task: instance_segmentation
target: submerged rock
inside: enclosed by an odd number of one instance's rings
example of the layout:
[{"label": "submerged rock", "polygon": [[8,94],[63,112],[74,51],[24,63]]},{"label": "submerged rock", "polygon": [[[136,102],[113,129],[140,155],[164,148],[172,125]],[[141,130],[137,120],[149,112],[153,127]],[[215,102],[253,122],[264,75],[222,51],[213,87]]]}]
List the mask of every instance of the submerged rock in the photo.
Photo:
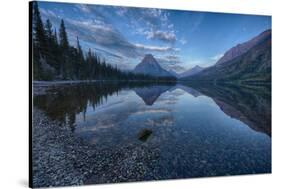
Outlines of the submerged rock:
[{"label": "submerged rock", "polygon": [[152,133],[152,130],[148,129],[144,129],[140,131],[138,135],[138,139],[144,142],[149,138]]}]

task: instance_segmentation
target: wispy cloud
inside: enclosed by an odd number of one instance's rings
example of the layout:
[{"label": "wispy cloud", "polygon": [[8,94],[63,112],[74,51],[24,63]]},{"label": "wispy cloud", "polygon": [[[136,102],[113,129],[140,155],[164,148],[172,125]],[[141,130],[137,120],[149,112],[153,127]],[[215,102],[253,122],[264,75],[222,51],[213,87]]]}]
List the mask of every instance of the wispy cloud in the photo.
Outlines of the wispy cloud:
[{"label": "wispy cloud", "polygon": [[108,51],[98,48],[94,48],[95,51],[102,52],[100,53],[107,55],[105,56],[110,56],[114,58],[123,59],[123,57],[114,53]]},{"label": "wispy cloud", "polygon": [[91,13],[91,9],[87,6],[89,5],[82,4],[78,4],[75,6],[83,12],[86,13]]},{"label": "wispy cloud", "polygon": [[124,16],[128,11],[128,8],[124,7],[117,7],[115,13],[116,11],[116,14],[120,16]]},{"label": "wispy cloud", "polygon": [[[133,57],[138,56],[138,52],[136,50],[134,45],[128,42],[126,38],[122,36],[122,34],[111,25],[105,23],[99,20],[77,20],[65,18],[65,22],[66,28],[69,34],[76,35],[82,40],[99,46],[108,49],[108,50],[117,52],[122,54],[126,57]],[[44,16],[50,17],[58,23],[60,22],[60,17],[48,14]],[[43,11],[42,13],[44,14],[47,13]],[[77,36],[72,36],[73,39]]]},{"label": "wispy cloud", "polygon": [[175,72],[180,73],[186,71],[185,66],[184,68],[184,63],[178,55],[165,55],[167,56],[162,56],[156,57],[157,61],[161,64],[161,66],[167,70],[171,70]]},{"label": "wispy cloud", "polygon": [[60,16],[56,14],[51,10],[40,9],[41,14],[52,17],[60,17]]},{"label": "wispy cloud", "polygon": [[168,70],[171,70],[176,72],[177,73],[182,73],[186,71],[187,69],[184,67],[180,65],[169,65],[168,68]]},{"label": "wispy cloud", "polygon": [[183,38],[182,38],[178,41],[183,45],[185,45],[187,42],[187,40]]},{"label": "wispy cloud", "polygon": [[168,55],[166,56],[162,56],[157,58],[158,61],[162,63],[167,63],[171,65],[179,64],[183,63],[182,62],[179,57],[180,56],[172,55]]},{"label": "wispy cloud", "polygon": [[218,54],[217,54],[209,58],[214,61],[218,61],[221,57],[223,57],[224,54],[222,53]]},{"label": "wispy cloud", "polygon": [[168,46],[157,46],[145,45],[137,43],[136,42],[135,47],[142,50],[160,51],[159,52],[175,51],[179,51],[179,49]]}]

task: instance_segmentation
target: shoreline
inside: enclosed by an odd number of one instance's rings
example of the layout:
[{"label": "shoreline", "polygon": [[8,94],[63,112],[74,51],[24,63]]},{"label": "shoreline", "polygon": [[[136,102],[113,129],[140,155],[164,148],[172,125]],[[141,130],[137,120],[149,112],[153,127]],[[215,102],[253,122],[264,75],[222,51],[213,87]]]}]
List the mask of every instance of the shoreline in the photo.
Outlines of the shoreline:
[{"label": "shoreline", "polygon": [[178,81],[160,81],[142,80],[73,80],[47,81],[41,81],[36,80],[32,81],[32,95],[34,96],[47,94],[45,93],[50,89],[63,86],[71,85],[84,84],[82,83],[87,84],[103,82],[121,82],[140,83],[138,82],[147,83],[178,83]]},{"label": "shoreline", "polygon": [[[34,187],[58,186],[67,185],[79,185],[83,184],[83,180],[84,176],[79,170],[74,167],[74,162],[70,159],[75,156],[75,151],[72,150],[75,144],[71,135],[68,128],[62,125],[55,121],[51,121],[42,111],[36,108],[33,108],[32,133],[32,165],[33,177],[32,179]],[[69,146],[64,144],[69,143]]]},{"label": "shoreline", "polygon": [[193,85],[210,85],[210,84],[214,86],[219,85],[231,85],[243,87],[250,87],[271,86],[271,83],[266,84],[256,83],[240,83],[222,82],[218,82],[204,81],[206,82],[200,81],[183,81],[179,80],[173,81],[163,81],[139,80],[67,80],[47,81],[42,81],[34,80],[36,81],[32,81],[32,94],[33,96],[42,95],[46,94],[48,90],[53,88],[70,85],[85,84],[91,84],[104,82],[111,83],[123,82],[132,83],[161,83],[173,83],[177,84],[182,83]]},{"label": "shoreline", "polygon": [[32,133],[32,168],[33,174],[32,183],[33,187],[49,187],[68,186],[109,183],[132,182],[141,181],[158,180],[165,179],[154,175],[156,171],[161,171],[159,170],[151,170],[151,166],[154,160],[159,158],[159,151],[155,151],[151,149],[145,144],[141,144],[137,147],[131,144],[128,144],[122,148],[118,148],[113,149],[103,148],[94,144],[85,143],[82,139],[76,136],[75,134],[67,124],[62,124],[58,121],[52,120],[41,110],[37,108],[33,108]]}]

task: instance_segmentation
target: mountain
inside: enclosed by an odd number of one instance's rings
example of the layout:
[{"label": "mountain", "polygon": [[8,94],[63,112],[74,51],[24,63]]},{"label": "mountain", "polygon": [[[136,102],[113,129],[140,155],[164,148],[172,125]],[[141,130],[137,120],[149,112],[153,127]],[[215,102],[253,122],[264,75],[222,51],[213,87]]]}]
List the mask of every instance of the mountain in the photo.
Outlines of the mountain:
[{"label": "mountain", "polygon": [[[237,54],[230,59],[226,62],[220,61],[215,65],[210,67],[203,70],[197,74],[190,76],[184,78],[184,80],[209,81],[215,81],[232,82],[236,81],[256,83],[267,83],[271,82],[271,30],[267,30],[256,37],[245,43],[240,45],[247,47],[251,46],[251,48],[242,54],[238,56]],[[248,45],[242,45],[246,43]],[[232,52],[230,50],[226,52]]]},{"label": "mountain", "polygon": [[232,60],[237,57],[240,56],[245,53],[253,47],[260,43],[261,42],[265,40],[270,36],[271,36],[271,30],[267,30],[250,40],[241,44],[239,44],[234,47],[233,47],[226,52],[223,56],[223,57],[220,58],[216,64],[221,64],[229,61]]},{"label": "mountain", "polygon": [[148,54],[147,54],[139,64],[135,67],[134,72],[135,73],[141,74],[145,74],[158,77],[172,77],[173,75],[161,67],[153,56],[154,55]]},{"label": "mountain", "polygon": [[168,70],[171,75],[177,78],[179,78],[179,74],[171,69],[169,70]]},{"label": "mountain", "polygon": [[179,78],[182,78],[194,75],[202,71],[204,68],[201,67],[197,65],[196,66],[180,74],[179,73]]}]

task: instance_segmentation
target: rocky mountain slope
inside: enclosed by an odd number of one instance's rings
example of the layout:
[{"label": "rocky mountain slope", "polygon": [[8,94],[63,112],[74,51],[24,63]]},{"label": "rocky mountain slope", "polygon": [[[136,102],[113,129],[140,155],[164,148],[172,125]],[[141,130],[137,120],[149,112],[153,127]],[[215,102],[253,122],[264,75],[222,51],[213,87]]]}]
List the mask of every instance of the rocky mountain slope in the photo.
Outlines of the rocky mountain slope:
[{"label": "rocky mountain slope", "polygon": [[[226,62],[219,61],[218,63],[211,67],[205,69],[199,73],[191,76],[185,77],[184,80],[209,81],[223,81],[232,82],[239,81],[257,83],[267,83],[271,82],[271,30],[267,30],[251,40],[250,39],[250,44],[255,43],[250,49],[241,55],[234,58]],[[244,43],[248,45],[248,42]]]},{"label": "rocky mountain slope", "polygon": [[139,74],[145,74],[158,77],[172,77],[173,75],[161,67],[154,57],[151,54],[147,54],[143,59],[135,68],[133,72]]},{"label": "rocky mountain slope", "polygon": [[271,30],[266,30],[257,36],[248,41],[241,44],[239,44],[234,47],[233,47],[226,52],[223,56],[223,57],[220,58],[216,64],[221,64],[229,61],[232,60],[237,57],[240,56],[245,53],[253,47],[260,43],[261,42],[265,40],[270,36],[271,36]]}]

